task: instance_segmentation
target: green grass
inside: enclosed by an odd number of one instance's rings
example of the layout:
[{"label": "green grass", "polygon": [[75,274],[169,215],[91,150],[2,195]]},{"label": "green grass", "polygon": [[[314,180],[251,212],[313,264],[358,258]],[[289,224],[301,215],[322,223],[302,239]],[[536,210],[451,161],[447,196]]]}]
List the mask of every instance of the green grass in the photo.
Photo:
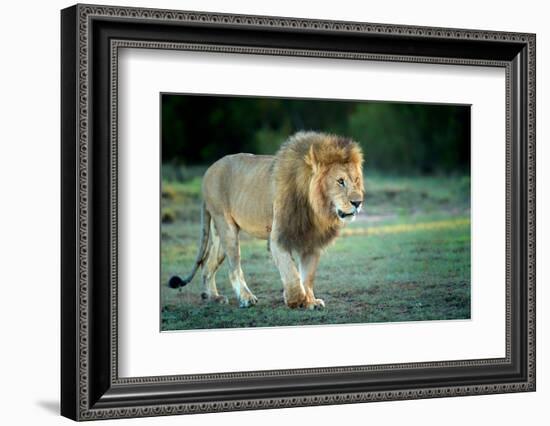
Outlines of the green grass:
[{"label": "green grass", "polygon": [[260,301],[250,309],[240,309],[230,286],[225,263],[217,273],[217,284],[220,292],[229,298],[228,306],[201,302],[202,283],[199,272],[193,281],[181,290],[171,290],[166,284],[170,276],[177,273],[183,275],[190,270],[196,255],[199,234],[200,178],[195,177],[183,182],[164,180],[162,210],[174,219],[162,224],[161,257],[161,288],[162,330],[173,330],[354,323],[464,319],[470,318],[470,258],[469,179],[461,177],[420,177],[400,178],[377,176],[367,179],[366,212],[323,253],[316,277],[315,294],[325,301],[326,309],[317,311],[287,309],[283,302],[281,282],[265,242],[244,236],[241,240],[242,265],[248,285]]}]

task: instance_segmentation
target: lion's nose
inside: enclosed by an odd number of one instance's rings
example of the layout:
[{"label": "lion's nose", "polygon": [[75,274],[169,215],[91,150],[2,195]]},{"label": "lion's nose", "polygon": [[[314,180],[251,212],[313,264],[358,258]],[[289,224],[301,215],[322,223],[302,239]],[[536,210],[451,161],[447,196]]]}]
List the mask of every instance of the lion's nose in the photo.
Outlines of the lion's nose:
[{"label": "lion's nose", "polygon": [[356,209],[359,208],[362,203],[362,201],[358,200],[360,201],[351,201],[351,203]]}]

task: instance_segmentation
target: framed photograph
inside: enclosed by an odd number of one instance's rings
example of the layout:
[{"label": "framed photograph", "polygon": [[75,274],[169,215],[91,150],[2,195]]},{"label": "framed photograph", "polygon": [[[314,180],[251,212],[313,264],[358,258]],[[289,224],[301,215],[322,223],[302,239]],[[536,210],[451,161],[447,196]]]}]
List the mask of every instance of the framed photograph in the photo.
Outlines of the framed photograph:
[{"label": "framed photograph", "polygon": [[76,5],[61,11],[62,97],[62,305],[61,414],[72,419],[84,420],[535,391],[535,35],[518,33],[85,5]]}]

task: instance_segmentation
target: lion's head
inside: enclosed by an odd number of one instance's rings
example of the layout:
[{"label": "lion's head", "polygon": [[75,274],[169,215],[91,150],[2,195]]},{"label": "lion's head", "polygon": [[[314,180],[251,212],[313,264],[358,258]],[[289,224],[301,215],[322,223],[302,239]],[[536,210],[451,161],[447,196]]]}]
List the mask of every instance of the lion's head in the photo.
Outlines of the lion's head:
[{"label": "lion's head", "polygon": [[290,138],[281,148],[276,156],[274,172],[275,195],[274,212],[279,228],[279,243],[288,250],[296,250],[302,252],[310,252],[323,247],[333,239],[342,225],[354,219],[362,206],[364,191],[362,171],[363,156],[359,145],[350,139],[338,136],[314,132],[299,132]]}]

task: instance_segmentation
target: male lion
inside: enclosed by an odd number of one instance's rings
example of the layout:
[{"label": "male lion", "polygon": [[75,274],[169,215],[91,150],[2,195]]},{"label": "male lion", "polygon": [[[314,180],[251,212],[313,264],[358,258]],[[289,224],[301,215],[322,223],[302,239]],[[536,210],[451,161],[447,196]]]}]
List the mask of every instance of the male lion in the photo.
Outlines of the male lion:
[{"label": "male lion", "polygon": [[[321,252],[336,236],[343,225],[353,220],[360,210],[364,193],[362,173],[363,155],[358,144],[346,138],[315,132],[299,132],[286,141],[275,156],[244,154],[228,155],[214,163],[205,173],[202,185],[203,202],[202,209],[202,234],[199,252],[192,271],[185,279],[175,276],[170,279],[169,286],[173,288],[182,287],[191,281],[200,265],[205,289],[202,298],[221,303],[227,303],[227,298],[219,295],[215,281],[215,273],[227,256],[229,263],[229,279],[242,308],[257,304],[257,299],[246,284],[240,264],[239,232],[242,230],[255,237],[268,240],[270,249],[283,283],[285,303],[289,308],[324,308],[324,301],[315,297],[313,292],[314,278]],[[293,255],[297,259],[298,269],[294,264]]]}]

